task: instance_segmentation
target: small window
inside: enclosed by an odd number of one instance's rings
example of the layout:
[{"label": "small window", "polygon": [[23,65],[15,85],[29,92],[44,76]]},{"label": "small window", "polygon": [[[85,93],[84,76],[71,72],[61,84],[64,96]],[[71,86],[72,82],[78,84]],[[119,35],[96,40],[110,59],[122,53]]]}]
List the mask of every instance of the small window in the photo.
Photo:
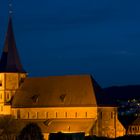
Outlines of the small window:
[{"label": "small window", "polygon": [[46,112],[46,118],[48,118],[48,112]]},{"label": "small window", "polygon": [[131,129],[131,127],[129,127],[129,131],[132,132]]},{"label": "small window", "polygon": [[68,130],[70,131],[70,126],[68,126]]},{"label": "small window", "polygon": [[20,110],[17,110],[17,119],[20,119]]},{"label": "small window", "polygon": [[113,112],[111,112],[111,119],[113,119]]},{"label": "small window", "polygon": [[2,81],[0,81],[0,86],[2,86]]},{"label": "small window", "polygon": [[85,116],[87,119],[87,113],[86,111]]},{"label": "small window", "polygon": [[33,95],[31,98],[33,102],[33,103],[37,103],[38,101],[38,95]]},{"label": "small window", "polygon": [[67,119],[67,112],[65,112],[65,116]]},{"label": "small window", "polygon": [[7,99],[11,98],[10,97],[8,92],[7,95]]},{"label": "small window", "polygon": [[132,129],[134,132],[135,128],[135,127],[133,127]]},{"label": "small window", "polygon": [[27,115],[28,115],[27,119],[28,117],[28,120],[30,116],[29,115],[29,111]]},{"label": "small window", "polygon": [[3,106],[1,106],[1,111],[3,111]]},{"label": "small window", "polygon": [[63,102],[64,102],[66,95],[67,94],[61,94],[59,97],[62,103]]},{"label": "small window", "polygon": [[24,82],[25,78],[21,78],[19,82],[19,86]]},{"label": "small window", "polygon": [[36,117],[38,120],[38,112],[36,112]]},{"label": "small window", "polygon": [[2,99],[2,94],[0,94],[0,99]]},{"label": "small window", "polygon": [[75,114],[75,118],[77,118],[77,111]]},{"label": "small window", "polygon": [[100,112],[100,117],[102,120],[102,112]]}]

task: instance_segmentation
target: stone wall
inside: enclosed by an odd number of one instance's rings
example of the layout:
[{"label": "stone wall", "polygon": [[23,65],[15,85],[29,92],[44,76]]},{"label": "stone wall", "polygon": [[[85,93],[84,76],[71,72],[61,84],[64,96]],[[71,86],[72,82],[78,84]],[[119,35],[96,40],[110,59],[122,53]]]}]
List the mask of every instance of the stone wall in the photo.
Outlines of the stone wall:
[{"label": "stone wall", "polygon": [[46,119],[63,118],[97,118],[97,107],[54,107],[50,108],[12,108],[12,115],[16,117],[14,118],[21,119]]},{"label": "stone wall", "polygon": [[[93,124],[93,123],[97,118],[97,107],[53,107],[51,108],[12,108],[12,115],[18,120],[30,122],[34,122],[38,123],[38,121],[41,128],[42,126],[44,127],[40,129],[45,129],[45,132],[44,130],[42,131],[44,135],[45,139],[48,139],[49,132],[68,132],[68,130],[65,130],[65,128],[69,128],[69,133],[70,132],[74,132],[74,130],[77,130],[83,128],[82,131],[79,132],[84,132],[85,130],[89,130]],[[45,122],[45,121],[49,123],[51,122],[51,125],[49,124],[45,126],[43,125],[46,124],[41,122]],[[88,131],[87,133],[89,133]],[[63,126],[60,126],[61,125]]]},{"label": "stone wall", "polygon": [[5,114],[9,115],[11,114],[11,110],[10,103],[12,97],[14,96],[16,89],[18,89],[21,83],[26,76],[26,74],[22,73],[0,73],[0,114],[6,115]]},{"label": "stone wall", "polygon": [[101,136],[106,137],[113,138],[117,137],[122,136],[125,134],[125,130],[124,128],[118,119],[117,108],[115,107],[98,107],[98,115],[97,115],[98,117],[96,122],[94,126],[93,127],[93,135]]}]

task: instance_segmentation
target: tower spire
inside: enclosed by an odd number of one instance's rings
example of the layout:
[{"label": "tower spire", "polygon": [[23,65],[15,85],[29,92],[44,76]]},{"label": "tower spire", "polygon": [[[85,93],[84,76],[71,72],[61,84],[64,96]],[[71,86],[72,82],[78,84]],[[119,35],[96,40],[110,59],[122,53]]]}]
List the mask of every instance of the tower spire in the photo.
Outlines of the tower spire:
[{"label": "tower spire", "polygon": [[12,7],[11,2],[11,0],[9,0],[9,18],[8,27],[5,40],[4,46],[0,61],[0,72],[12,72],[16,73],[14,72],[21,73],[26,73],[22,67],[18,53],[16,46],[16,45],[13,29],[12,20],[11,13],[12,15],[11,5]]}]

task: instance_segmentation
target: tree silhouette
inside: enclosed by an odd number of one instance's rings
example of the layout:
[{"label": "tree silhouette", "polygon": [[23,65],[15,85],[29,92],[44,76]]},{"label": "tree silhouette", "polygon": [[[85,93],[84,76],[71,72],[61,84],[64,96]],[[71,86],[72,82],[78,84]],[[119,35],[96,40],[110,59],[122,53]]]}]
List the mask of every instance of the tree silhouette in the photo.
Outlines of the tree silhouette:
[{"label": "tree silhouette", "polygon": [[2,139],[3,140],[13,140],[14,138],[13,132],[14,128],[10,126],[12,125],[11,124],[15,123],[14,122],[14,118],[10,115],[0,115],[0,140]]},{"label": "tree silhouette", "polygon": [[18,137],[17,136],[17,140],[44,140],[43,135],[42,135],[40,127],[35,123],[30,123],[26,125],[21,131]]}]

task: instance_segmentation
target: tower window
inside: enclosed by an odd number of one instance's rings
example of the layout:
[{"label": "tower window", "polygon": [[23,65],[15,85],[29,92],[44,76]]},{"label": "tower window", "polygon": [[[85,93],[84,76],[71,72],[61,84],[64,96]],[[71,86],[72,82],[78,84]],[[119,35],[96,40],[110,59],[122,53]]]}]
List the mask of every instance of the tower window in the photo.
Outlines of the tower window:
[{"label": "tower window", "polygon": [[21,78],[19,82],[19,86],[24,82],[25,78]]},{"label": "tower window", "polygon": [[3,111],[3,106],[1,106],[1,111]]},{"label": "tower window", "polygon": [[0,86],[2,86],[2,81],[0,81]]},{"label": "tower window", "polygon": [[2,99],[2,94],[0,94],[0,99]]}]

